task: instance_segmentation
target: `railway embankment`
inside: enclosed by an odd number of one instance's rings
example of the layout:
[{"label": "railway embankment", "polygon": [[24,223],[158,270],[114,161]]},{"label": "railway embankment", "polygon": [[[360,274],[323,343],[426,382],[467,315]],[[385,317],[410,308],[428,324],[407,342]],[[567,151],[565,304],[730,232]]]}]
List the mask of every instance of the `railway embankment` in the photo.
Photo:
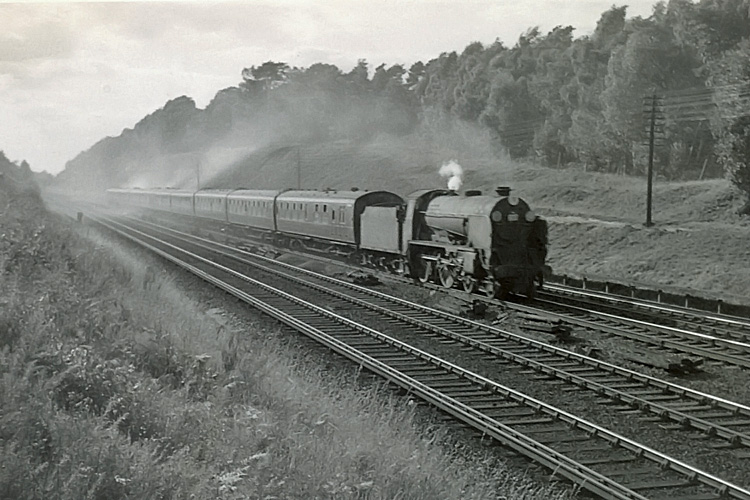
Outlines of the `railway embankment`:
[{"label": "railway embankment", "polygon": [[279,339],[277,327],[256,317],[230,314],[231,304],[214,292],[208,299],[205,285],[167,273],[159,261],[121,248],[87,228],[47,213],[37,197],[23,194],[0,180],[0,274],[0,420],[0,441],[4,450],[0,459],[0,489],[7,498],[166,498],[487,498],[502,493],[511,498],[562,498],[561,492],[536,485],[473,452],[455,450],[451,438],[437,428],[421,429],[414,408],[398,408],[384,391],[354,384],[351,378],[331,377],[330,370],[290,343]]},{"label": "railway embankment", "polygon": [[[730,210],[726,210],[727,222],[718,218],[714,220],[690,220],[688,216],[675,218],[670,221],[656,219],[653,226],[647,227],[641,222],[626,219],[618,221],[613,217],[599,219],[589,213],[583,221],[580,216],[554,215],[550,216],[550,264],[556,273],[602,281],[610,280],[646,288],[660,289],[676,294],[714,298],[738,304],[750,304],[750,245],[750,222],[737,218],[733,220]],[[681,203],[689,204],[692,199],[686,198]]]}]

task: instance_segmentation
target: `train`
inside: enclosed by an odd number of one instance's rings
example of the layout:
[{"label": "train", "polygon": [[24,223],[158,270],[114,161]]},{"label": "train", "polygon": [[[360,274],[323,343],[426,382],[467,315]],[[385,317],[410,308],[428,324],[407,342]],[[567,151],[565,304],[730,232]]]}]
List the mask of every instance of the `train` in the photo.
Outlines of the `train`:
[{"label": "train", "polygon": [[551,271],[546,263],[548,232],[546,220],[538,216],[524,200],[512,195],[510,187],[498,187],[491,196],[477,190],[425,189],[416,191],[405,197],[388,191],[348,190],[302,190],[202,189],[198,190],[117,188],[107,190],[108,203],[120,209],[158,211],[213,224],[222,224],[223,229],[240,236],[249,235],[269,244],[293,250],[332,255],[363,266],[379,268],[410,277],[422,283],[433,282],[447,288],[458,287],[468,292],[480,292],[488,296],[506,298],[512,294],[533,297]]}]

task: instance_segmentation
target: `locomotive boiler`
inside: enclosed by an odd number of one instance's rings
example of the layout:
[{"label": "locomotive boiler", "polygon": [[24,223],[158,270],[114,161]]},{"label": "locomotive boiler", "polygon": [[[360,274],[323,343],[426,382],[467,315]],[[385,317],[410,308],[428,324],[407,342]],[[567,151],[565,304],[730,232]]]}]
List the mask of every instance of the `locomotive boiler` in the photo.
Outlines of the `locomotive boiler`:
[{"label": "locomotive boiler", "polygon": [[478,191],[467,191],[464,195],[444,190],[419,191],[409,196],[408,229],[414,237],[410,240],[409,259],[412,275],[424,282],[434,280],[449,288],[457,282],[467,291],[480,289],[489,295],[516,293],[533,297],[537,282],[540,286],[547,268],[543,264],[546,257],[546,223],[533,212],[526,202],[510,194],[510,188],[502,187],[496,190],[496,196],[487,196]]}]

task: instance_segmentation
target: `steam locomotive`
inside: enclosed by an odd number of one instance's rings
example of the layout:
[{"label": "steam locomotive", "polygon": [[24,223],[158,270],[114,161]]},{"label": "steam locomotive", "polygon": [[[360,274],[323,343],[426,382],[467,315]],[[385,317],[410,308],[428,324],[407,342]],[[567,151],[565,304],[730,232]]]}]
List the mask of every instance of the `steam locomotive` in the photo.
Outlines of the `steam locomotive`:
[{"label": "steam locomotive", "polygon": [[547,250],[547,222],[535,214],[526,202],[510,194],[510,188],[500,186],[491,197],[473,189],[460,194],[456,191],[440,189],[419,190],[404,198],[388,191],[286,190],[207,189],[192,191],[169,189],[111,189],[106,192],[110,203],[120,208],[162,211],[199,220],[223,223],[226,230],[240,235],[250,234],[274,245],[294,250],[337,255],[359,264],[389,270],[423,282],[436,282],[447,288],[458,286],[469,292],[480,291],[489,296],[520,294],[531,298],[549,271],[545,262]]}]

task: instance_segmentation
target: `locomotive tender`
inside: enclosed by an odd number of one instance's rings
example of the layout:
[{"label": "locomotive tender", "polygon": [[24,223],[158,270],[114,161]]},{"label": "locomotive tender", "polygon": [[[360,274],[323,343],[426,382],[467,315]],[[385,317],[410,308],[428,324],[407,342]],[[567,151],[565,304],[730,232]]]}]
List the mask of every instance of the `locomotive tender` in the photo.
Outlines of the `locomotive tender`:
[{"label": "locomotive tender", "polygon": [[535,214],[526,202],[510,194],[509,187],[497,188],[495,197],[483,195],[478,191],[467,191],[461,195],[454,191],[441,189],[419,190],[404,198],[388,191],[284,190],[212,189],[193,191],[169,189],[109,189],[106,194],[112,204],[121,208],[155,210],[187,217],[224,223],[227,229],[236,234],[250,234],[281,247],[342,256],[362,265],[377,267],[408,275],[423,282],[434,281],[449,289],[457,285],[467,291],[479,290],[490,296],[518,293],[531,297],[550,269],[545,264],[547,248],[547,223]]}]

